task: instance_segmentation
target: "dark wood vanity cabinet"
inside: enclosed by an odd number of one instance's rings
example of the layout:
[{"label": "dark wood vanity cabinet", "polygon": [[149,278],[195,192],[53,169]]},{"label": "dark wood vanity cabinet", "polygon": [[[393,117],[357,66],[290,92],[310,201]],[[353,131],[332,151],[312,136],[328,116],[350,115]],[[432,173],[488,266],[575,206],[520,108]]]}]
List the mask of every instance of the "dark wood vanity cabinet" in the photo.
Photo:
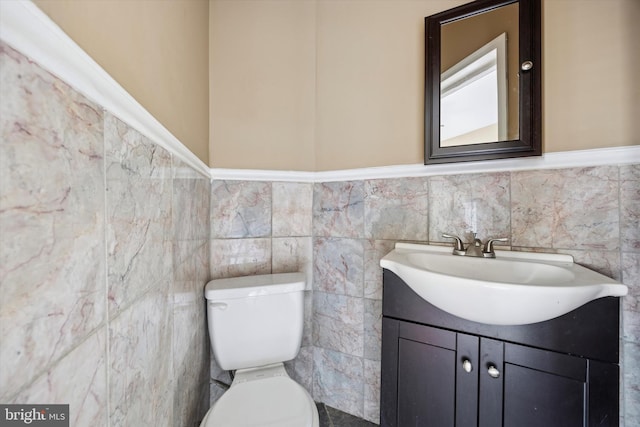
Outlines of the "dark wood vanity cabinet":
[{"label": "dark wood vanity cabinet", "polygon": [[468,321],[449,314],[426,302],[411,290],[397,275],[384,270],[382,341],[381,426],[488,427],[523,427],[618,426],[618,348],[618,298],[605,298],[594,301],[557,319],[524,326],[494,326]]}]

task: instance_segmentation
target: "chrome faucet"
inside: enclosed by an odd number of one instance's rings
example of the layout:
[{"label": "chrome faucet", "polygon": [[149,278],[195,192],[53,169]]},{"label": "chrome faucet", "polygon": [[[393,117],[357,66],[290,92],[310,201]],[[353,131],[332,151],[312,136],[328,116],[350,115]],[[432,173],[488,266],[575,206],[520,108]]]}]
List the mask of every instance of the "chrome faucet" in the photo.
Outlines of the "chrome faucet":
[{"label": "chrome faucet", "polygon": [[[483,255],[482,242],[481,240],[477,238],[477,233],[473,233],[473,240],[467,247],[465,252],[465,256],[482,257]],[[495,253],[494,256],[495,258]]]},{"label": "chrome faucet", "polygon": [[507,242],[508,238],[498,238],[490,239],[483,245],[482,241],[477,238],[477,234],[473,232],[474,239],[465,249],[462,241],[458,236],[443,233],[441,237],[454,239],[454,246],[453,255],[470,256],[474,257],[495,258],[494,246],[494,242]]}]

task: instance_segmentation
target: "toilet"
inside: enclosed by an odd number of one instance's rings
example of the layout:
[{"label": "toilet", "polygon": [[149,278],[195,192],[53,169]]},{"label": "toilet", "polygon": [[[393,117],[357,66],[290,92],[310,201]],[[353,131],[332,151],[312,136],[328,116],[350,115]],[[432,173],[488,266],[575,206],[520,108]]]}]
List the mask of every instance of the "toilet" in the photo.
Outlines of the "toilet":
[{"label": "toilet", "polygon": [[318,414],[314,400],[305,389],[289,377],[284,368],[284,362],[295,358],[300,348],[303,330],[305,277],[303,273],[282,273],[213,280],[207,283],[204,294],[207,301],[208,329],[214,359],[223,370],[236,371],[230,388],[211,406],[199,427],[276,427],[319,427]]}]

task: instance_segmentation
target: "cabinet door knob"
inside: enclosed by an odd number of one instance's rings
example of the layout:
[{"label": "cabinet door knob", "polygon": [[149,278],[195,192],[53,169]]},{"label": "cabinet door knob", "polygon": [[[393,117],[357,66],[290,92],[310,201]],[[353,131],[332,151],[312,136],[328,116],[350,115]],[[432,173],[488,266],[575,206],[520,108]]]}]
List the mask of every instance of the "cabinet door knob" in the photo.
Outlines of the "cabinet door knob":
[{"label": "cabinet door knob", "polygon": [[488,366],[488,374],[493,378],[497,378],[500,376],[500,372],[495,365],[492,364]]},{"label": "cabinet door knob", "polygon": [[472,370],[472,364],[470,360],[465,358],[463,361],[462,365],[465,372],[470,373]]}]

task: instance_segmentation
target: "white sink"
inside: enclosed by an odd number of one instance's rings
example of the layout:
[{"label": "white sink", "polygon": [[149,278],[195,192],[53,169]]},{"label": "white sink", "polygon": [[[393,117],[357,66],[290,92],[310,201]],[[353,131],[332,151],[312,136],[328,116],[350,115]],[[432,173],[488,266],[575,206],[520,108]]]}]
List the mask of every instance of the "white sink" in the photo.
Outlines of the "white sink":
[{"label": "white sink", "polygon": [[422,298],[442,310],[465,319],[488,324],[503,325],[518,325],[536,323],[563,315],[593,300],[607,296],[623,296],[627,294],[627,287],[612,279],[574,263],[572,257],[567,255],[525,252],[496,251],[496,259],[452,255],[452,247],[397,243],[394,250],[379,261],[382,267],[395,273]]}]

